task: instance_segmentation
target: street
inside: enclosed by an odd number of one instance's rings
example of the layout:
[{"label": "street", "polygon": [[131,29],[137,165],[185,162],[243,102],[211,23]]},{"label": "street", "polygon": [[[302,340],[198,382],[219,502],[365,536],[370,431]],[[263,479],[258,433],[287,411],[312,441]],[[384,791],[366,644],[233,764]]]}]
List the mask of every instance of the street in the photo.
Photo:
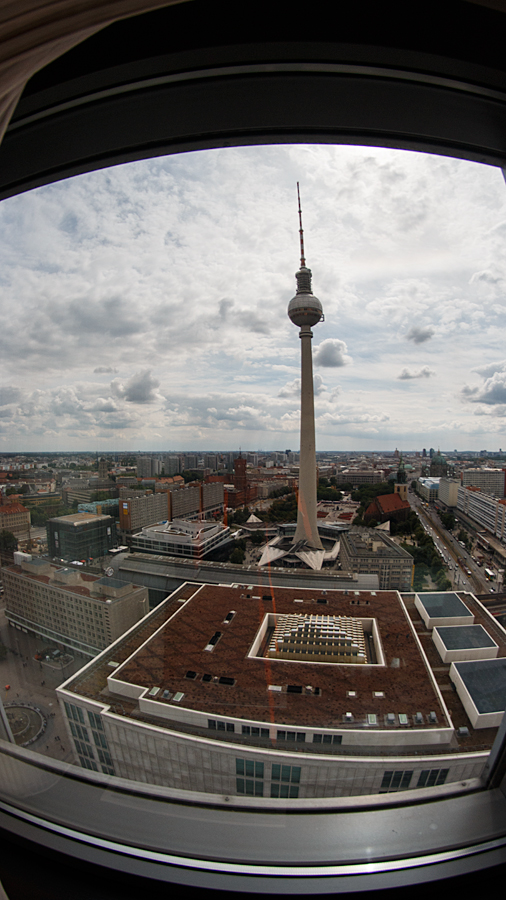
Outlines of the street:
[{"label": "street", "polygon": [[[457,590],[469,591],[476,594],[489,593],[490,585],[485,576],[482,568],[477,565],[472,556],[451,533],[444,528],[435,510],[421,501],[419,497],[410,492],[409,499],[411,507],[417,514],[425,530],[432,538],[436,547],[440,551],[448,569],[448,576],[452,582],[453,587]],[[471,576],[467,574],[457,561],[458,558],[463,559],[465,568],[470,570]]]}]

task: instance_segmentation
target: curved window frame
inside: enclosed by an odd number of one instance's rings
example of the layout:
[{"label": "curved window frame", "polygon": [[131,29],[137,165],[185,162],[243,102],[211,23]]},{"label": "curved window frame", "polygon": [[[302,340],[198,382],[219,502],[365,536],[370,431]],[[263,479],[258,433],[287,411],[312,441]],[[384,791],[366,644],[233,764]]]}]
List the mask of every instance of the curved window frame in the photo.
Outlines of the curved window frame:
[{"label": "curved window frame", "polygon": [[[327,41],[323,27],[318,41],[256,39],[245,45],[231,29],[224,36],[219,27],[203,49],[189,45],[155,57],[146,54],[116,65],[73,72],[71,50],[38,89],[36,77],[20,101],[0,149],[0,199],[82,172],[156,155],[227,146],[301,142],[369,144],[450,155],[504,167],[506,163],[506,72],[432,47],[399,46],[389,51],[384,32],[372,43]],[[392,887],[460,874],[506,861],[506,721],[502,723],[482,781],[401,793],[326,802],[315,812],[311,801],[277,811],[258,809],[257,798],[188,795],[133,783],[49,761],[27,750],[3,742],[0,754],[1,785],[0,827],[65,854],[159,880],[199,885],[204,873],[207,887],[269,891],[326,893],[353,890]],[[460,3],[479,27],[505,21],[501,13]],[[191,2],[164,12],[191,23]],[[65,809],[80,809],[81,828],[72,827]],[[113,40],[118,24],[86,42]]]}]

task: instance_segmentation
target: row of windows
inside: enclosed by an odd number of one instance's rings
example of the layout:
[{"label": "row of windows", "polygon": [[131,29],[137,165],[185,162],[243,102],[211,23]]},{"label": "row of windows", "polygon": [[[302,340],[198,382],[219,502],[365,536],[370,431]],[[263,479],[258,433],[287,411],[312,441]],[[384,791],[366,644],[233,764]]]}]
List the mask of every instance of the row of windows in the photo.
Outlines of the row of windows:
[{"label": "row of windows", "polygon": [[[236,790],[238,794],[253,796],[264,796],[264,783],[261,781],[255,781],[246,779],[236,778]],[[284,798],[297,799],[299,795],[299,790],[298,786],[286,784],[278,784],[272,783],[270,791],[271,798]]]},{"label": "row of windows", "polygon": [[83,726],[85,723],[84,716],[82,708],[77,707],[73,704],[64,701],[67,716],[70,721],[72,719],[76,722],[80,722]]},{"label": "row of windows", "polygon": [[93,730],[92,732],[95,745],[98,747],[101,747],[105,749],[108,749],[107,741],[104,735]]},{"label": "row of windows", "polygon": [[82,767],[91,770],[98,772],[98,768],[96,763],[92,760],[85,757],[79,756],[80,763]]},{"label": "row of windows", "polygon": [[[280,741],[295,742],[306,742],[306,733],[278,729],[276,733],[276,740]],[[241,725],[241,732],[243,735],[268,739],[270,738],[270,729],[253,726]],[[208,719],[208,729],[218,731],[235,733],[235,724],[231,722],[225,722],[218,720]],[[313,743],[338,744],[342,743],[342,735],[318,734],[313,734],[312,739]]]},{"label": "row of windows", "polygon": [[[385,771],[381,785],[380,792],[388,792],[409,789],[413,774],[413,770],[390,770]],[[444,784],[448,775],[450,769],[426,769],[420,773],[416,786],[418,788]]]},{"label": "row of windows", "polygon": [[[264,796],[264,762],[236,758],[236,785],[236,793],[252,796]],[[271,787],[270,796],[277,798],[298,798],[299,791],[298,784],[300,783],[301,767],[295,766],[287,766],[279,764],[272,764],[271,771]]]},{"label": "row of windows", "polygon": [[75,743],[78,754],[89,758],[94,759],[94,754],[91,745],[89,745],[76,739]]},{"label": "row of windows", "polygon": [[71,721],[69,722],[72,734],[74,737],[87,742],[87,743],[91,743],[90,742],[87,730],[85,727]]}]

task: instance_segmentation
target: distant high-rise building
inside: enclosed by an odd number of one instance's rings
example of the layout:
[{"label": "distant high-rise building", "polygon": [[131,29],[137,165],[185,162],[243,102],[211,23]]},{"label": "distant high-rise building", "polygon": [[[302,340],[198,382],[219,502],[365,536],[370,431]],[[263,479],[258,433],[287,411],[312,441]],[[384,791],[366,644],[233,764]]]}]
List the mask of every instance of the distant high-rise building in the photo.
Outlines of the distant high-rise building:
[{"label": "distant high-rise building", "polygon": [[181,460],[179,456],[171,455],[166,455],[164,461],[164,467],[165,475],[169,475],[178,474],[181,472]]},{"label": "distant high-rise building", "polygon": [[139,456],[137,459],[137,475],[140,477],[150,477],[152,474],[152,460],[151,456]]}]

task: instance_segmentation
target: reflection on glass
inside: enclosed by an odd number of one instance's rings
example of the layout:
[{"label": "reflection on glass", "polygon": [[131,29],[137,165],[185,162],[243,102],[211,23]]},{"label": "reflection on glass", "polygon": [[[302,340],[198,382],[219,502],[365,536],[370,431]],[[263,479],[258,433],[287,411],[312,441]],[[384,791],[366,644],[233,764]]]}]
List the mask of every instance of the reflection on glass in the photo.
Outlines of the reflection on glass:
[{"label": "reflection on glass", "polygon": [[[502,346],[505,195],[500,171],[470,163],[380,149],[289,146],[219,150],[143,162],[82,176],[6,201],[0,207],[3,321],[0,394],[2,490],[2,738],[102,776],[200,794],[267,806],[435,788],[480,778],[504,712],[506,633],[493,609],[505,555],[504,457],[500,444],[506,396]],[[306,254],[324,310],[312,354],[317,454],[319,547],[296,534],[301,388],[299,342],[286,314],[299,254],[295,181],[302,182]],[[299,519],[307,515],[307,487],[299,495]]]}]

